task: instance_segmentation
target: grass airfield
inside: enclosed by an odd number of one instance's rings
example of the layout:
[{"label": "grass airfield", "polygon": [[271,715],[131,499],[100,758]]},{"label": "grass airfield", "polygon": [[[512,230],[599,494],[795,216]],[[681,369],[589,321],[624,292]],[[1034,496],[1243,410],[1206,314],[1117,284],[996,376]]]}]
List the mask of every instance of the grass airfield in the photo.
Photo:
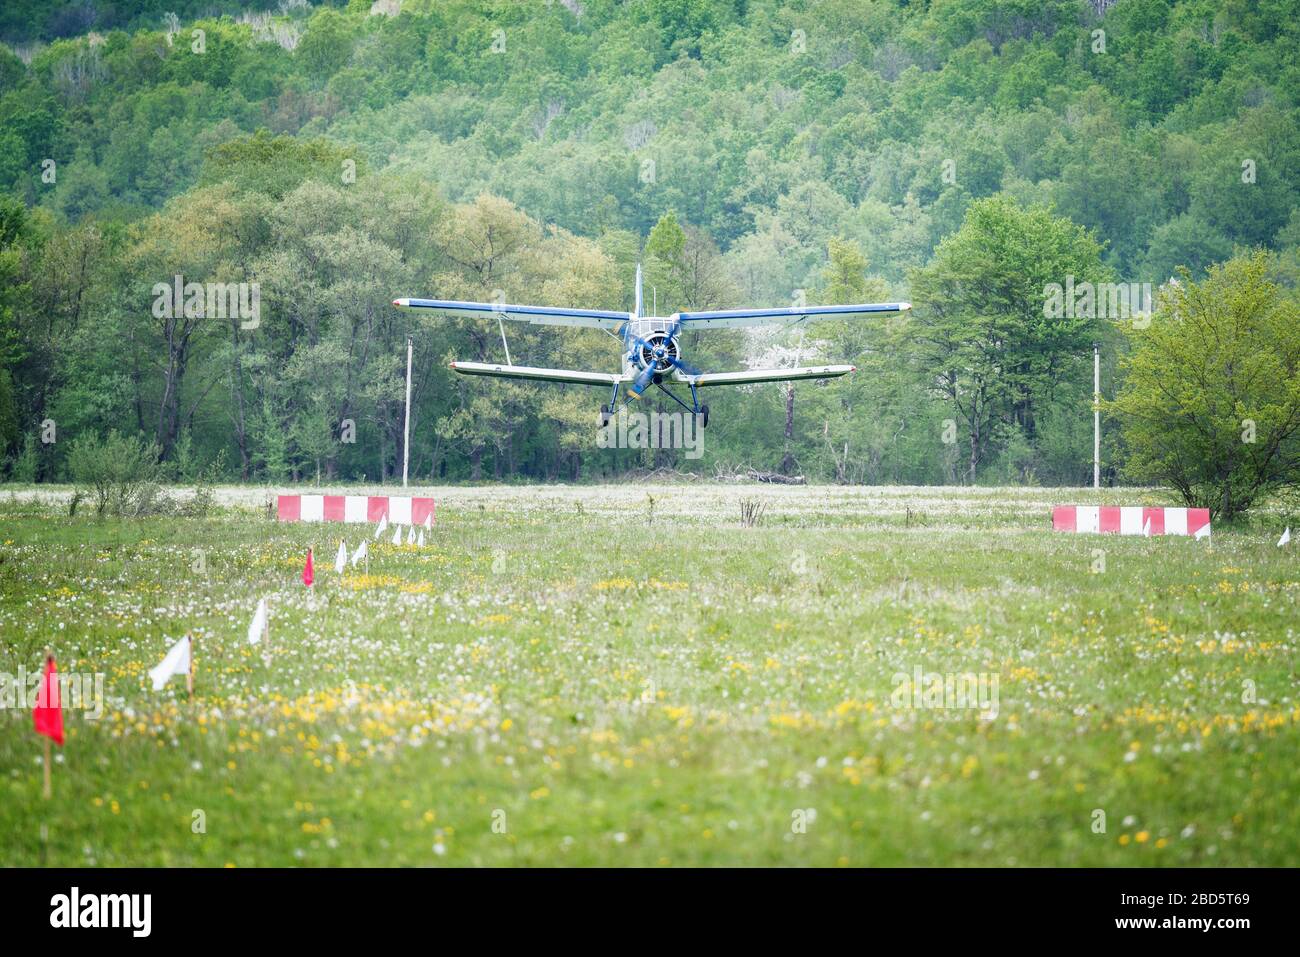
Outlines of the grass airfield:
[{"label": "grass airfield", "polygon": [[[59,490],[0,494],[0,672],[36,671],[48,643],[62,671],[105,675],[103,716],[67,711],[68,740],[53,769],[54,799],[41,799],[41,746],[24,703],[0,711],[0,865],[650,865],[1300,865],[1300,729],[1295,626],[1300,580],[1294,551],[1275,547],[1278,529],[1216,530],[1212,541],[1053,534],[1050,504],[1100,502],[1092,490],[792,487],[681,485],[410,489],[437,498],[437,523],[424,548],[370,541],[369,572],[331,569],[341,536],[351,551],[374,526],[279,524],[265,516],[274,490],[221,487],[210,518],[69,518]],[[996,710],[898,701],[897,674],[996,676]],[[194,633],[196,674],[192,701],[180,677],[154,693],[145,674],[186,631]],[[250,647],[246,629],[261,596],[271,607],[270,640]],[[1173,504],[1158,491],[1106,491],[1107,504]],[[761,525],[740,524],[742,498],[767,504]],[[316,548],[316,586],[306,589],[299,578],[306,547]]]}]

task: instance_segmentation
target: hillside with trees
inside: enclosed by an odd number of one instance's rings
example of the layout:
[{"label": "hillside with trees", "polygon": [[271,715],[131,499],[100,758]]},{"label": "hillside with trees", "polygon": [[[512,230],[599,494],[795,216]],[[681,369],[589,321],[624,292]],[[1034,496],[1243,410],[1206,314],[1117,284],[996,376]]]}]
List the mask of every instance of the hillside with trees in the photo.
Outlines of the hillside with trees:
[{"label": "hillside with trees", "polygon": [[[71,439],[120,431],[148,441],[179,480],[208,471],[248,481],[386,480],[401,472],[405,337],[415,338],[411,468],[418,481],[598,479],[663,467],[708,473],[750,468],[862,483],[1085,482],[1091,478],[1092,346],[1102,343],[1104,394],[1119,396],[1131,368],[1147,375],[1127,396],[1150,387],[1152,369],[1131,362],[1147,324],[1098,314],[1048,315],[1043,291],[1053,284],[1150,283],[1159,312],[1225,262],[1212,284],[1270,282],[1270,315],[1292,316],[1300,251],[1300,5],[1294,0],[1010,0],[626,0],[354,0],[348,3],[59,2],[6,4],[0,24],[0,448],[5,478],[24,482],[66,479]],[[595,447],[599,389],[459,380],[446,361],[502,359],[495,324],[418,317],[390,306],[397,295],[629,308],[638,261],[658,310],[908,298],[916,308],[902,320],[820,326],[806,334],[704,333],[688,346],[703,369],[820,361],[853,362],[856,375],[832,382],[717,390],[703,458]],[[569,368],[615,369],[619,345],[601,332],[510,328],[515,361]],[[256,283],[260,319],[159,315],[157,287],[177,278],[210,283]],[[1162,479],[1140,431],[1108,433],[1104,468],[1109,481]],[[1223,412],[1223,428],[1255,412]]]}]

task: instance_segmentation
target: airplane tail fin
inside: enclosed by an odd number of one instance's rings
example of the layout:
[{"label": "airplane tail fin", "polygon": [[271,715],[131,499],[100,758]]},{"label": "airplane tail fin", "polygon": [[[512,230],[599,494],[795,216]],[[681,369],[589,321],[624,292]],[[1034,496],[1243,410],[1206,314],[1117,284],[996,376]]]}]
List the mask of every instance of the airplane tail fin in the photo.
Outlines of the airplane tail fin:
[{"label": "airplane tail fin", "polygon": [[641,264],[638,262],[636,274],[634,318],[641,318],[643,311],[643,295],[642,272]]}]

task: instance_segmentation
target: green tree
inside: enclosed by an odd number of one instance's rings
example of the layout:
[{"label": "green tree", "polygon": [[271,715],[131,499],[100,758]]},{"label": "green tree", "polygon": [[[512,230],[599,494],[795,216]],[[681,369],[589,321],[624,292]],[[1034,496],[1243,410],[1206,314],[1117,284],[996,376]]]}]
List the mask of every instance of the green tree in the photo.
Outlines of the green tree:
[{"label": "green tree", "polygon": [[334,10],[326,8],[315,12],[307,23],[306,31],[295,52],[313,78],[325,80],[345,65],[351,53],[353,28],[345,16]]},{"label": "green tree", "polygon": [[1294,295],[1269,279],[1270,258],[1260,251],[1211,267],[1204,281],[1196,283],[1185,269],[1180,280],[1165,287],[1149,328],[1133,328],[1127,332],[1133,351],[1124,363],[1127,375],[1119,396],[1105,408],[1119,419],[1130,454],[1124,473],[1137,481],[1156,481],[1173,486],[1188,506],[1209,507],[1225,520],[1253,506],[1264,494],[1300,483],[1300,309]]},{"label": "green tree", "polygon": [[1071,308],[1058,315],[1048,308],[1049,288],[1097,284],[1108,277],[1101,263],[1101,248],[1088,231],[1040,206],[1025,208],[1004,195],[973,202],[959,231],[941,242],[930,265],[911,274],[916,307],[907,324],[907,339],[920,372],[953,409],[966,429],[968,443],[967,478],[973,481],[994,440],[997,425],[1022,429],[1032,442],[1040,407],[1051,401],[1064,381],[1081,381],[1092,343],[1105,333],[1095,307]]},{"label": "green tree", "polygon": [[665,315],[684,307],[687,268],[686,255],[687,238],[674,210],[662,215],[649,234],[645,247],[645,271],[647,310],[655,306],[659,315]]},{"label": "green tree", "polygon": [[18,409],[11,375],[7,369],[0,368],[0,461],[6,459],[11,449],[16,446],[21,436],[19,422]]},{"label": "green tree", "polygon": [[[818,358],[830,362],[850,362],[858,368],[854,374],[833,381],[828,388],[800,387],[802,414],[814,428],[804,433],[804,459],[819,472],[839,482],[934,481],[942,479],[939,430],[928,426],[937,416],[936,402],[930,398],[912,370],[898,359],[907,344],[898,336],[896,318],[875,321],[849,320],[823,322],[816,327]],[[891,301],[887,283],[869,275],[869,262],[855,242],[837,239],[829,243],[829,261],[814,292],[817,302],[836,304]],[[791,419],[793,389],[787,390],[787,427]]]}]

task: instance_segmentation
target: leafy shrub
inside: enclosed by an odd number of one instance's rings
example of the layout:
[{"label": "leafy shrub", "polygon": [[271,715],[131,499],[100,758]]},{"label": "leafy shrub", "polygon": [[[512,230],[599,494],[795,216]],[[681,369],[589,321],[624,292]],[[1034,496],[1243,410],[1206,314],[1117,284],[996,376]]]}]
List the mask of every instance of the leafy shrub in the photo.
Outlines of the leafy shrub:
[{"label": "leafy shrub", "polygon": [[30,484],[35,482],[39,464],[37,448],[38,442],[32,434],[26,434],[23,439],[21,451],[13,457],[10,475],[10,480],[17,483]]},{"label": "leafy shrub", "polygon": [[83,436],[73,441],[68,454],[68,467],[78,492],[83,492],[94,502],[97,514],[136,516],[160,510],[165,501],[159,483],[161,473],[158,445],[133,435],[123,435],[112,429],[104,439],[94,435]]},{"label": "leafy shrub", "polygon": [[205,517],[215,504],[214,485],[223,472],[225,465],[225,452],[223,448],[208,466],[195,470],[195,487],[193,495],[176,506],[179,514],[189,517]]}]

